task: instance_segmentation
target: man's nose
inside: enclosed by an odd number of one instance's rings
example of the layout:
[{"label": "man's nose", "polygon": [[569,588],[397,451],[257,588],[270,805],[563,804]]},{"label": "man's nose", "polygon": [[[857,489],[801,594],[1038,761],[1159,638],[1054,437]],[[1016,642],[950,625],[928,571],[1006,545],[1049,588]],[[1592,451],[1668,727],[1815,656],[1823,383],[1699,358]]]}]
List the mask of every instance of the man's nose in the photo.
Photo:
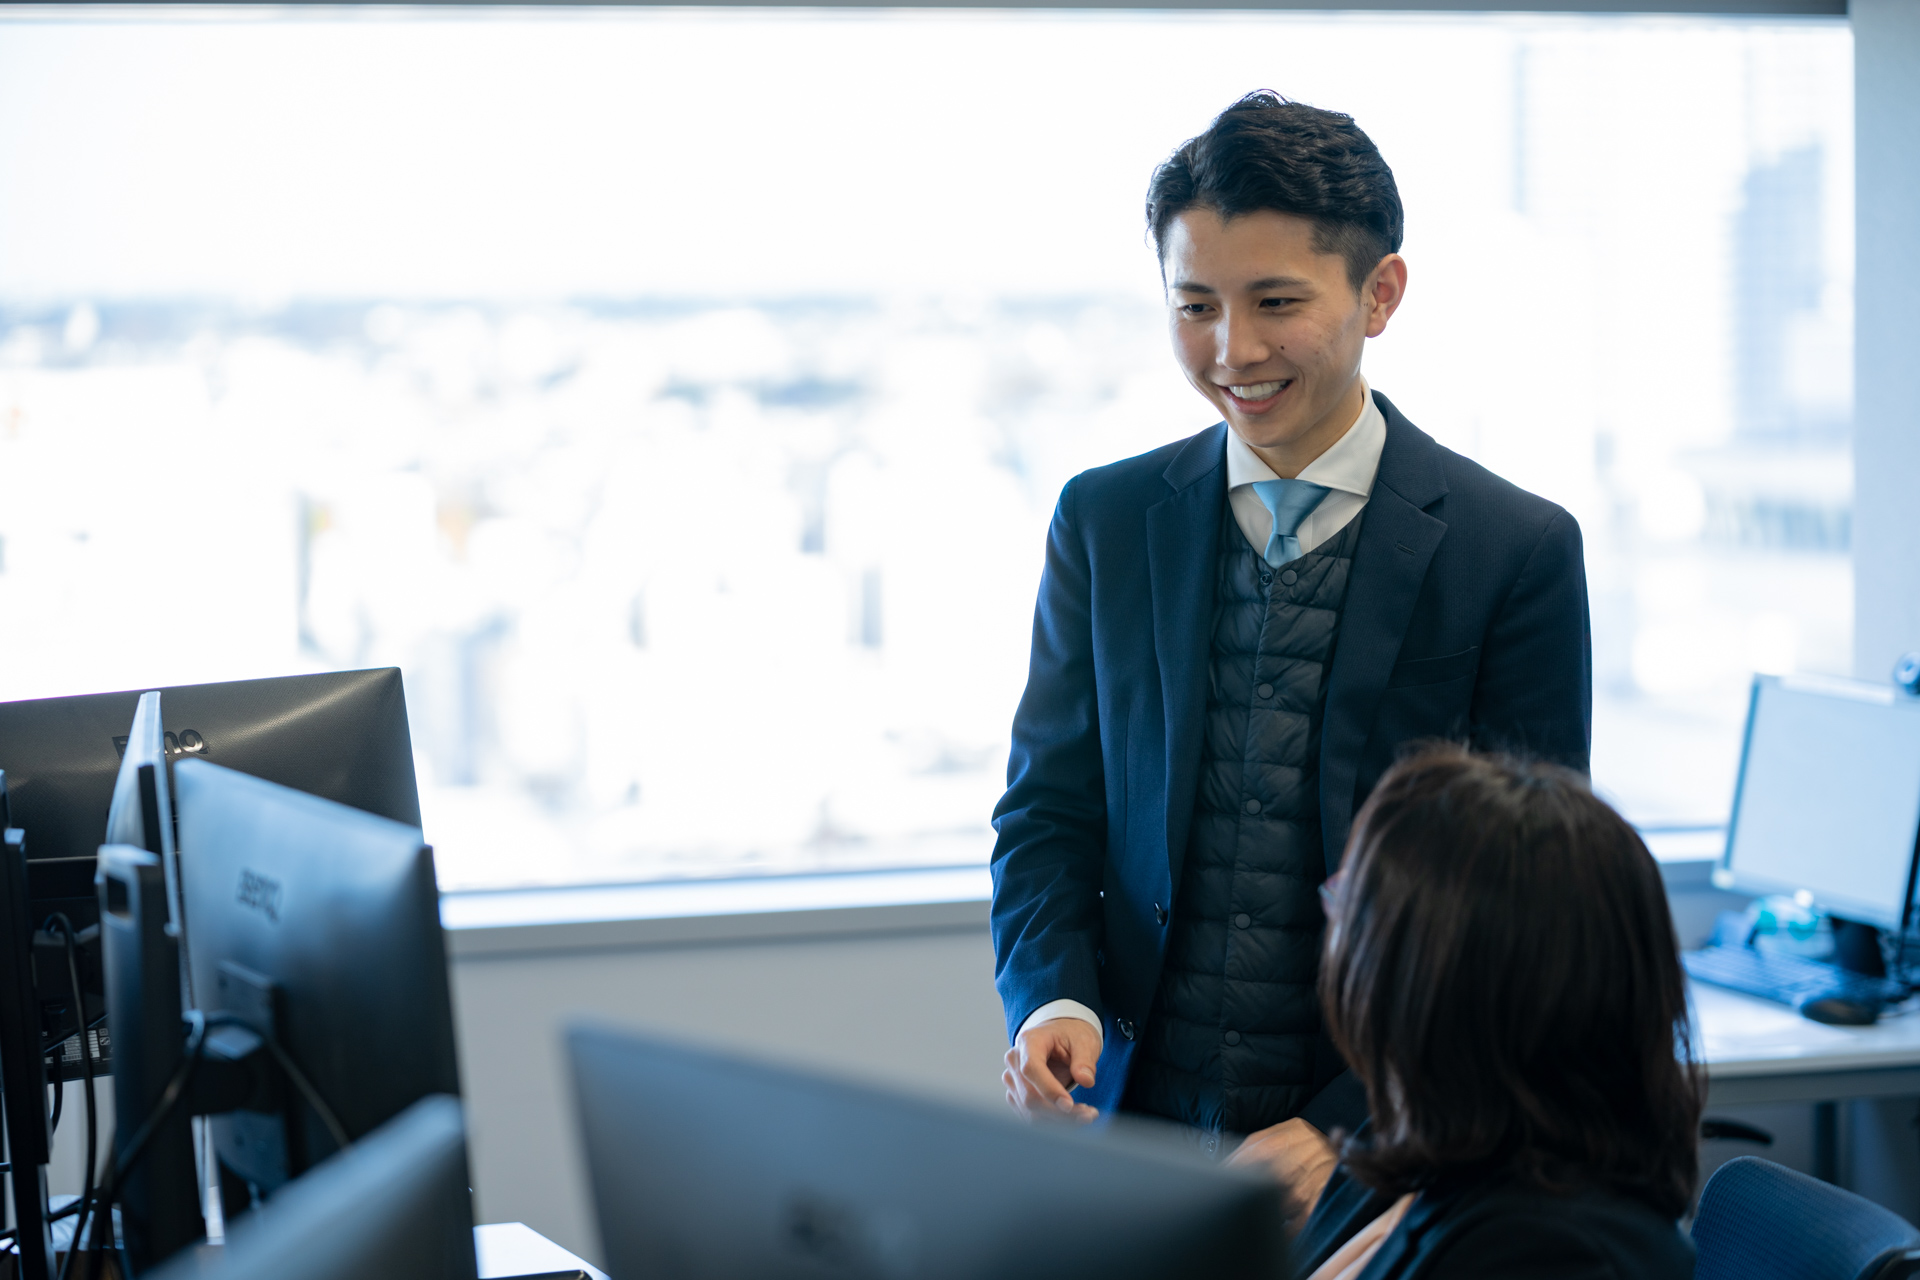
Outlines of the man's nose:
[{"label": "man's nose", "polygon": [[1249,368],[1267,360],[1272,353],[1251,316],[1227,311],[1216,332],[1217,361],[1223,368],[1234,369]]}]

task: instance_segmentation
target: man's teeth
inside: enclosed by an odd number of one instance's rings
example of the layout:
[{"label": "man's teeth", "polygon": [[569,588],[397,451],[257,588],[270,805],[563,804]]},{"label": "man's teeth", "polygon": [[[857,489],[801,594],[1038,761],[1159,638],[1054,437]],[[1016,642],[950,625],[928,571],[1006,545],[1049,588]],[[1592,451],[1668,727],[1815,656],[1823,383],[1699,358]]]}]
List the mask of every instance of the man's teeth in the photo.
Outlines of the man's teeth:
[{"label": "man's teeth", "polygon": [[1239,399],[1252,402],[1262,401],[1275,395],[1288,384],[1288,379],[1241,386],[1228,386],[1229,391]]}]

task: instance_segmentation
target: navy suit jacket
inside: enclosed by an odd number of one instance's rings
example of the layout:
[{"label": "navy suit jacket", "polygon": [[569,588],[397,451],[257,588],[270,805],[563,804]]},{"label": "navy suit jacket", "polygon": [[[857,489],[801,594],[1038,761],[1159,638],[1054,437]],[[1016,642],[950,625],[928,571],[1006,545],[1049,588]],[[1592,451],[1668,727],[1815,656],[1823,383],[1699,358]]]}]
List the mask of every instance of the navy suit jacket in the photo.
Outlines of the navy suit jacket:
[{"label": "navy suit jacket", "polygon": [[[1034,627],[1029,681],[1014,720],[1008,789],[995,812],[992,919],[998,984],[1011,1037],[1034,1009],[1053,999],[1074,999],[1101,1014],[1106,1037],[1095,1086],[1080,1096],[1105,1112],[1119,1104],[1138,1031],[1150,1014],[1195,803],[1208,692],[1217,554],[1226,508],[1225,423],[1187,439],[1077,476],[1064,488],[1050,529]],[[1591,657],[1581,536],[1572,516],[1433,441],[1375,392],[1388,427],[1374,488],[1364,512],[1328,682],[1319,761],[1320,812],[1327,869],[1337,867],[1356,810],[1404,743],[1444,737],[1587,767],[1591,705]]]}]

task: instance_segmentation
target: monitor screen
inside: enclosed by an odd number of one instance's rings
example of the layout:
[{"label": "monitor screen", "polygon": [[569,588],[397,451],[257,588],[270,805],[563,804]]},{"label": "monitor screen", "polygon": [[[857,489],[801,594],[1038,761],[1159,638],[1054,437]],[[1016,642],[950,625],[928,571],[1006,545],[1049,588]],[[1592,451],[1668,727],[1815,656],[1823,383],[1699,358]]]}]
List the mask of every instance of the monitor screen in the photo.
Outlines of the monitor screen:
[{"label": "monitor screen", "polygon": [[1745,892],[1803,894],[1833,914],[1886,928],[1899,928],[1905,915],[1920,824],[1920,701],[1899,695],[1890,687],[1835,681],[1763,677],[1756,678],[1727,849],[1715,883]]}]

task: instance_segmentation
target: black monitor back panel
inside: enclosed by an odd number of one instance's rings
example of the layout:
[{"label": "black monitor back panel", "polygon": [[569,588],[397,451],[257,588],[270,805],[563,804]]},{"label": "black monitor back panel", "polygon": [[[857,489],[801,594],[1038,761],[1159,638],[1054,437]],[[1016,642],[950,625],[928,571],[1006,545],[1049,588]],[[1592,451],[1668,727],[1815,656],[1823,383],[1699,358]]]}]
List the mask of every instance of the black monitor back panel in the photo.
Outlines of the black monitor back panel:
[{"label": "black monitor back panel", "polygon": [[459,1103],[451,1097],[431,1097],[421,1101],[303,1179],[229,1231],[224,1249],[215,1257],[181,1256],[154,1280],[472,1280],[476,1273],[464,1132]]},{"label": "black monitor back panel", "polygon": [[1242,1170],[1224,1170],[1200,1157],[1196,1143],[1060,1124],[1036,1124],[606,1028],[576,1027],[568,1035],[579,1120],[607,1270],[614,1276],[668,1280],[811,1280],[831,1276],[933,1280],[1056,1280],[1063,1276],[1099,1276],[1109,1280],[1268,1280],[1288,1274],[1280,1195],[1271,1181]]},{"label": "black monitor back panel", "polygon": [[[200,758],[416,827],[420,814],[401,675],[397,667],[161,688],[161,704],[168,760]],[[29,858],[92,857],[103,840],[121,754],[143,690],[0,703],[0,766],[7,774],[12,824],[26,831]]]},{"label": "black monitor back panel", "polygon": [[[174,795],[180,830],[188,957],[197,998],[210,1011],[226,1007],[254,1022],[260,1015],[251,996],[224,979],[242,976],[256,988],[271,988],[271,1030],[353,1139],[364,1136],[427,1094],[459,1092],[452,1008],[432,855],[419,830],[199,761],[183,761],[176,770]],[[296,1175],[334,1149],[317,1112],[298,1104],[285,1170],[257,1169],[248,1179],[270,1191],[285,1175]],[[222,1160],[237,1170],[250,1163],[248,1137],[232,1115],[214,1120]]]}]

